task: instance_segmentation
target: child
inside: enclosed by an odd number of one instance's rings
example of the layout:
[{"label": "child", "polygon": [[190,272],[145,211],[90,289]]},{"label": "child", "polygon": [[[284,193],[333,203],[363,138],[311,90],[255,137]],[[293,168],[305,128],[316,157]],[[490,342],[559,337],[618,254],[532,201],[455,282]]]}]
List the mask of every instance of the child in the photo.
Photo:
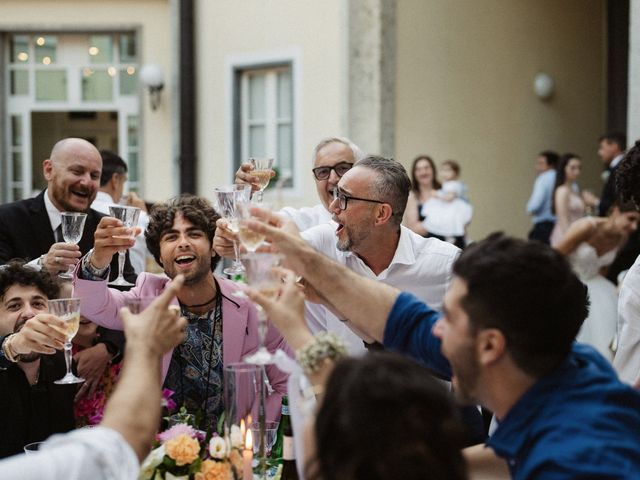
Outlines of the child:
[{"label": "child", "polygon": [[466,196],[466,188],[463,182],[459,180],[460,170],[459,164],[452,160],[447,160],[441,165],[440,174],[443,181],[442,188],[434,193],[433,197],[423,204],[422,213],[425,218],[423,225],[427,230],[429,236],[448,241],[461,248],[466,247],[465,232],[466,225],[472,220],[472,208]]}]

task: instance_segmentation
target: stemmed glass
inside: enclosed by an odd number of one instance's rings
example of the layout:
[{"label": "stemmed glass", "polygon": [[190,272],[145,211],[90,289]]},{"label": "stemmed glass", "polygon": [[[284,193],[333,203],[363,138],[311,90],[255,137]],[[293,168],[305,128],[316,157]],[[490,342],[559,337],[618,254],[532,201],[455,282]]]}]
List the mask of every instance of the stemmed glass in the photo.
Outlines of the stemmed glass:
[{"label": "stemmed glass", "polygon": [[259,179],[258,184],[259,189],[254,196],[256,202],[258,203],[262,202],[263,192],[270,182],[274,160],[273,158],[250,158],[250,162],[253,167],[251,174]]},{"label": "stemmed glass", "polygon": [[[86,213],[72,212],[61,212],[61,227],[63,239],[68,243],[77,244],[81,240],[87,215]],[[72,279],[72,275],[75,267],[75,265],[70,265],[67,271],[59,274],[59,278]]]},{"label": "stemmed glass", "polygon": [[[238,233],[239,229],[239,211],[237,207],[240,203],[249,202],[251,191],[251,185],[231,185],[227,186],[219,187],[214,188],[214,199],[216,208],[219,214],[228,220],[228,227],[233,233]],[[235,257],[233,265],[224,269],[222,272],[228,275],[240,275],[245,273],[245,269],[240,261],[239,254],[239,247],[238,243],[235,239],[233,243]]]},{"label": "stemmed glass", "polygon": [[[114,205],[109,207],[110,215],[122,221],[124,226],[132,229],[137,226],[138,220],[140,213],[140,208],[135,207]],[[131,286],[135,285],[125,280],[123,273],[126,257],[126,249],[121,249],[118,253],[118,277],[107,285],[127,286]],[[117,238],[134,238],[133,233],[131,236],[119,237]]]},{"label": "stemmed glass", "polygon": [[78,298],[62,298],[48,301],[49,312],[62,320],[65,324],[65,328],[66,340],[64,346],[64,350],[66,366],[66,373],[63,378],[54,382],[56,384],[70,384],[81,383],[86,380],[76,376],[71,372],[72,360],[72,340],[78,331],[80,320],[80,306],[81,300]]},{"label": "stemmed glass", "polygon": [[[242,261],[246,269],[246,278],[248,285],[257,290],[264,295],[273,297],[278,294],[281,284],[281,278],[274,270],[284,258],[281,254],[271,253],[254,252],[242,255]],[[265,343],[267,330],[268,328],[266,315],[261,306],[256,304],[256,308],[258,312],[258,325],[259,347],[257,351],[245,357],[244,361],[251,364],[261,365],[265,365],[273,363],[274,357],[267,349]]]}]

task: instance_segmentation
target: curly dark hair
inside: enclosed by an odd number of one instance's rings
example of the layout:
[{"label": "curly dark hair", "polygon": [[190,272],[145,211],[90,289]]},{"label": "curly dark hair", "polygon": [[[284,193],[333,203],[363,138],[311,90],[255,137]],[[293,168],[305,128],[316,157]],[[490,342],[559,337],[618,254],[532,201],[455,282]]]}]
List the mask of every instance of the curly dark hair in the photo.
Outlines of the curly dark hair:
[{"label": "curly dark hair", "polygon": [[554,249],[540,242],[530,242],[505,236],[501,233],[495,233],[483,240],[474,244],[464,251],[454,265],[453,273],[466,283],[467,293],[461,301],[461,306],[467,314],[473,331],[491,328],[499,329],[506,339],[508,351],[519,368],[531,375],[539,377],[557,367],[568,355],[575,337],[588,314],[589,306],[587,288],[574,273],[567,259]]},{"label": "curly dark hair", "polygon": [[[148,227],[145,232],[145,237],[148,249],[159,265],[163,267],[160,257],[160,241],[165,233],[172,228],[176,214],[180,213],[183,217],[205,233],[212,244],[216,228],[216,222],[220,217],[216,211],[206,199],[192,195],[182,195],[171,199],[165,203],[155,205],[150,214]],[[220,259],[218,255],[214,255],[211,260],[211,270],[213,271]]]},{"label": "curly dark hair", "polygon": [[615,171],[616,190],[618,199],[621,204],[630,203],[634,204],[636,209],[640,210],[640,140],[638,140],[632,148],[625,154],[624,158]]},{"label": "curly dark hair", "polygon": [[28,286],[33,286],[41,292],[49,299],[54,299],[58,297],[60,293],[60,287],[55,277],[45,270],[39,270],[27,265],[25,261],[20,259],[13,259],[4,265],[0,266],[0,299],[2,299],[9,288],[15,285]]},{"label": "curly dark hair", "polygon": [[347,358],[337,363],[326,385],[326,392],[315,421],[316,459],[305,466],[307,478],[329,480],[347,479],[358,480],[418,479],[457,480],[466,478],[466,466],[460,449],[463,445],[463,427],[458,417],[458,411],[445,388],[427,370],[410,359],[386,351],[357,358]]}]

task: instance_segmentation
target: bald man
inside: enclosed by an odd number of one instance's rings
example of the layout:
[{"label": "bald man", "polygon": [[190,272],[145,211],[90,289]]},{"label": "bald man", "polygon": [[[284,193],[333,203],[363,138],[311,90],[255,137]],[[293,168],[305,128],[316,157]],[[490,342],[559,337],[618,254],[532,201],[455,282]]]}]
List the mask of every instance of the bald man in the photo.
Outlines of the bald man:
[{"label": "bald man", "polygon": [[[0,266],[15,258],[27,260],[32,265],[41,267],[54,274],[65,271],[93,246],[95,229],[104,215],[90,208],[99,188],[102,165],[101,155],[91,143],[79,138],[67,138],[57,142],[53,148],[49,158],[43,161],[44,176],[47,181],[47,188],[36,197],[18,201],[0,206]],[[83,387],[85,392],[90,391],[101,376],[105,366],[123,351],[123,335],[119,332],[101,329],[96,345],[77,354],[78,371],[87,381]],[[58,230],[61,223],[61,213],[65,211],[87,213],[83,235],[78,245],[65,242]],[[125,277],[134,284],[136,278],[127,256],[125,267]],[[111,279],[118,274],[117,254],[111,262]]]}]

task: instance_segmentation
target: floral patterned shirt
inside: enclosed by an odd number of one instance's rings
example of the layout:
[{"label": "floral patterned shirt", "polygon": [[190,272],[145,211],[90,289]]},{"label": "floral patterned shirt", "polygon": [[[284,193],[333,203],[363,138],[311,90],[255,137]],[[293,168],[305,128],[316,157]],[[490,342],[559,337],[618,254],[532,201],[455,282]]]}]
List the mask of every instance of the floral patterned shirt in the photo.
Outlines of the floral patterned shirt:
[{"label": "floral patterned shirt", "polygon": [[182,305],[182,314],[188,321],[185,341],[174,349],[167,376],[163,386],[174,391],[173,399],[178,406],[184,405],[189,413],[193,414],[200,419],[196,427],[207,432],[211,427],[215,430],[217,422],[223,411],[223,326],[222,318],[221,295],[217,296],[215,308],[203,315],[191,313]]}]

